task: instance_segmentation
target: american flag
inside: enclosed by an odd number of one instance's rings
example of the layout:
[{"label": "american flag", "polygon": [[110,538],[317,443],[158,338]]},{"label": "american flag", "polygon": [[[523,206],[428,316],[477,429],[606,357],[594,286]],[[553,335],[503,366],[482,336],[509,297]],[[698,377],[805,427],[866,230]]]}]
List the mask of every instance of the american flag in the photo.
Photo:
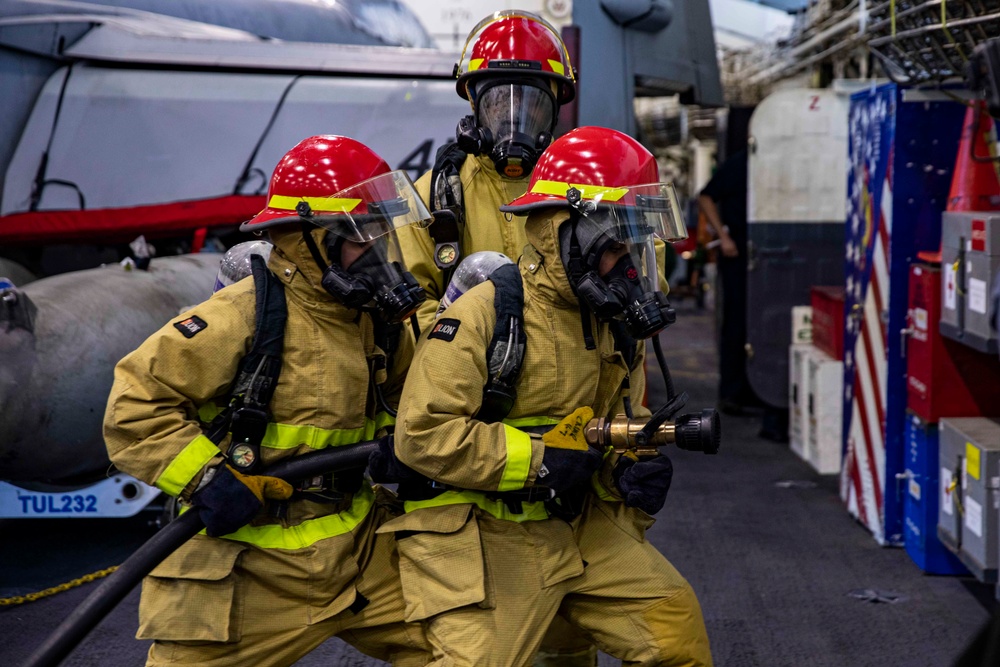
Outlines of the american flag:
[{"label": "american flag", "polygon": [[951,101],[907,102],[903,91],[893,83],[852,94],[848,125],[848,175],[845,262],[845,327],[843,455],[840,493],[851,514],[867,527],[880,544],[899,544],[902,540],[904,487],[899,484],[905,467],[906,376],[905,343],[899,334],[906,326],[909,266],[920,250],[936,250],[940,243],[941,212],[948,196],[965,106]]},{"label": "american flag", "polygon": [[849,117],[849,160],[845,270],[846,277],[844,387],[844,454],[841,475],[841,496],[851,514],[867,527],[881,544],[885,542],[884,505],[886,470],[885,426],[886,422],[887,336],[885,317],[889,302],[889,241],[892,229],[892,165],[894,124],[890,111],[894,105],[895,87],[885,87],[853,99]]}]

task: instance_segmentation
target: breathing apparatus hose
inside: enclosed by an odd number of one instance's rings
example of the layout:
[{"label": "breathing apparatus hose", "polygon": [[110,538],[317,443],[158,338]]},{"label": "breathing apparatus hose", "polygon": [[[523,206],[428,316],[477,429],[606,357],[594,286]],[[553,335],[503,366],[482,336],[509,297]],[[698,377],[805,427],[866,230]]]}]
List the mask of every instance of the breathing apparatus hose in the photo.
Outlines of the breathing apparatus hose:
[{"label": "breathing apparatus hose", "polygon": [[668,401],[672,401],[676,395],[671,375],[663,352],[661,343],[658,335],[652,336],[652,343],[657,361],[663,376],[666,388]]},{"label": "breathing apparatus hose", "polygon": [[[61,663],[99,622],[151,571],[168,556],[205,527],[197,511],[188,511],[167,525],[143,545],[108,577],[73,611],[26,661],[22,667],[53,667]],[[332,448],[278,462],[261,472],[293,483],[338,470],[365,467],[370,454],[378,449],[378,440],[361,442],[354,445]]]}]

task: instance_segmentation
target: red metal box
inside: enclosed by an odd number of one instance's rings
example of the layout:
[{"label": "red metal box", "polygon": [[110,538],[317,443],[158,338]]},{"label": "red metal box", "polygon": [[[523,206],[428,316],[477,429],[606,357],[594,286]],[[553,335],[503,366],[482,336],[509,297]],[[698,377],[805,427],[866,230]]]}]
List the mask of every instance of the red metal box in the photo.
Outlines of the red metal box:
[{"label": "red metal box", "polygon": [[811,292],[813,338],[812,343],[835,359],[844,360],[844,331],[845,327],[844,316],[845,288],[841,286],[812,286]]},{"label": "red metal box", "polygon": [[942,418],[959,417],[1000,416],[1000,357],[979,352],[965,345],[942,337],[936,325],[941,315],[941,271],[939,267],[925,264],[913,264],[910,269],[909,284],[909,303],[905,333],[909,334],[907,349],[907,407],[924,421],[933,424]]}]

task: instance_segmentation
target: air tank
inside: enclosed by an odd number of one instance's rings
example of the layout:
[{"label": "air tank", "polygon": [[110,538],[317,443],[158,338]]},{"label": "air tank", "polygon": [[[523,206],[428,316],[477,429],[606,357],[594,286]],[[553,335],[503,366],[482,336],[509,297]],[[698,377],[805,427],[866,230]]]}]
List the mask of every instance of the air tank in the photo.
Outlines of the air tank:
[{"label": "air tank", "polygon": [[155,258],[148,271],[126,270],[118,264],[39,279],[21,288],[0,291],[0,480],[41,489],[46,485],[86,484],[102,478],[110,466],[102,435],[102,422],[116,363],[185,308],[208,299],[219,267],[220,255],[207,253]]}]

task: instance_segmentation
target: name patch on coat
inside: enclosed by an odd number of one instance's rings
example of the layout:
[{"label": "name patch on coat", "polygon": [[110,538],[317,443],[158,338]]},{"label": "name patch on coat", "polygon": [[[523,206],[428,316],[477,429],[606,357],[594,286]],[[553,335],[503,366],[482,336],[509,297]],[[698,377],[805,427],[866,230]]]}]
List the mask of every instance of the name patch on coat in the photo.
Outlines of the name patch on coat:
[{"label": "name patch on coat", "polygon": [[443,318],[436,321],[428,337],[430,339],[440,339],[449,342],[454,340],[460,325],[460,321],[452,318]]},{"label": "name patch on coat", "polygon": [[193,315],[192,316],[179,322],[174,323],[174,326],[187,338],[191,338],[201,331],[207,328],[207,323],[197,316]]}]

